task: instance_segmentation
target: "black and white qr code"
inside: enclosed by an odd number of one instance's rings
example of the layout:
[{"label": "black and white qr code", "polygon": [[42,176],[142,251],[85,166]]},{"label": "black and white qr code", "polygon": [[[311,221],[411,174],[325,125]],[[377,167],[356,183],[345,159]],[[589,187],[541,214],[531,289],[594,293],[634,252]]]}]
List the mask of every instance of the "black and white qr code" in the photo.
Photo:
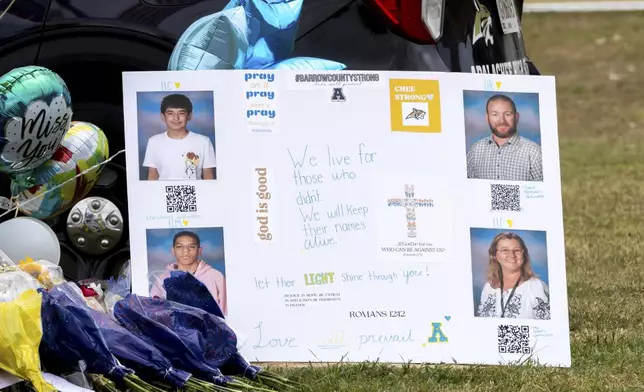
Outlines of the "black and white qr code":
[{"label": "black and white qr code", "polygon": [[521,211],[520,185],[491,184],[491,209],[494,211]]},{"label": "black and white qr code", "polygon": [[516,354],[531,354],[530,339],[530,330],[529,326],[525,325],[520,326],[516,325],[498,325],[498,349],[499,353]]},{"label": "black and white qr code", "polygon": [[166,207],[168,213],[185,212],[197,212],[197,201],[195,187],[194,185],[177,185],[173,186],[165,186],[166,196]]}]

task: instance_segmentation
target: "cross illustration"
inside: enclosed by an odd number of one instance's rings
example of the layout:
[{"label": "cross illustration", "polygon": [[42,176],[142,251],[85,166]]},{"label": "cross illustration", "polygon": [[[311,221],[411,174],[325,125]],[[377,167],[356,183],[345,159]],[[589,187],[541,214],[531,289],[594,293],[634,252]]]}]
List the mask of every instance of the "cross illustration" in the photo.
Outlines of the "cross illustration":
[{"label": "cross illustration", "polygon": [[416,238],[417,234],[416,229],[417,226],[416,221],[416,207],[433,207],[433,200],[429,199],[416,199],[415,194],[414,185],[409,185],[405,184],[405,198],[394,198],[388,199],[388,207],[404,207],[406,211],[407,229],[407,238]]}]

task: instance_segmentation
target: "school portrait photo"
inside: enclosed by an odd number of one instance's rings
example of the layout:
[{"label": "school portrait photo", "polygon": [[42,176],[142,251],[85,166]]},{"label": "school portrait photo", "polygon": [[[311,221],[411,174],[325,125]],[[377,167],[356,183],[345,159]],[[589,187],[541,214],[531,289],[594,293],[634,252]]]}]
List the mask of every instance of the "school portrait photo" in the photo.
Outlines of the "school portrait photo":
[{"label": "school portrait photo", "polygon": [[547,245],[546,231],[479,228],[470,228],[473,299],[474,317],[529,319],[547,320],[551,319]]},{"label": "school portrait photo", "polygon": [[471,91],[467,90],[463,92],[467,174],[467,178],[472,179],[507,181],[543,181],[543,173],[539,102],[539,95],[535,93],[524,93],[492,91]]},{"label": "school portrait photo", "polygon": [[138,147],[140,180],[149,181],[213,180],[217,178],[214,98],[213,91],[165,91],[161,92],[137,92]]},{"label": "school portrait photo", "polygon": [[157,297],[170,300],[174,298],[181,298],[182,293],[187,288],[192,292],[200,292],[204,299],[211,296],[224,316],[228,315],[223,227],[203,228],[182,228],[147,229],[146,234],[150,297]]}]

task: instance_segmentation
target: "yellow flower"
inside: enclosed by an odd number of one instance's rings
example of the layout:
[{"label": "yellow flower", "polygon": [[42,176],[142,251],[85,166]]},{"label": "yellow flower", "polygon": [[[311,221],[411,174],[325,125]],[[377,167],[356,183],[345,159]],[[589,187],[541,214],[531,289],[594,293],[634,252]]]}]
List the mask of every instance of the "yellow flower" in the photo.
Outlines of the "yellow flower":
[{"label": "yellow flower", "polygon": [[42,268],[43,267],[38,264],[34,263],[31,263],[27,264],[19,264],[19,268],[20,268],[24,271],[32,275],[36,275],[41,273],[42,272]]},{"label": "yellow flower", "polygon": [[27,264],[36,262],[32,259],[33,258],[27,256],[25,259],[26,260],[21,260],[20,259],[19,264]]},{"label": "yellow flower", "polygon": [[20,261],[17,267],[23,271],[29,274],[39,282],[43,286],[48,289],[53,288],[56,284],[52,278],[50,271],[42,265],[30,257],[26,257],[25,260],[20,260]]},{"label": "yellow flower", "polygon": [[47,270],[43,268],[44,267],[29,257],[24,260],[20,260],[18,267],[23,271],[29,274],[34,278],[38,280],[39,283],[47,288],[52,288],[53,284]]},{"label": "yellow flower", "polygon": [[48,271],[45,271],[39,275],[37,279],[38,279],[39,283],[45,287],[45,288],[50,289],[54,287],[54,284],[52,280],[49,275]]}]

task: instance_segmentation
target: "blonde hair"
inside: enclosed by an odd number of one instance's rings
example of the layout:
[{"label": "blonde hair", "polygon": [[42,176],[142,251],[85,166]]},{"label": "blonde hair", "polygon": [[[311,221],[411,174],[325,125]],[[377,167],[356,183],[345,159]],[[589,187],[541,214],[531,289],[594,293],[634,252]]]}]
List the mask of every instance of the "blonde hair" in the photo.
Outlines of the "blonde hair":
[{"label": "blonde hair", "polygon": [[496,255],[498,248],[498,242],[503,239],[516,240],[520,245],[523,251],[523,262],[521,268],[521,282],[524,282],[536,276],[532,268],[529,253],[524,241],[519,235],[509,232],[504,232],[496,235],[493,239],[488,252],[489,262],[487,272],[487,280],[493,288],[499,288],[500,286],[502,273],[500,264],[497,260]]}]

